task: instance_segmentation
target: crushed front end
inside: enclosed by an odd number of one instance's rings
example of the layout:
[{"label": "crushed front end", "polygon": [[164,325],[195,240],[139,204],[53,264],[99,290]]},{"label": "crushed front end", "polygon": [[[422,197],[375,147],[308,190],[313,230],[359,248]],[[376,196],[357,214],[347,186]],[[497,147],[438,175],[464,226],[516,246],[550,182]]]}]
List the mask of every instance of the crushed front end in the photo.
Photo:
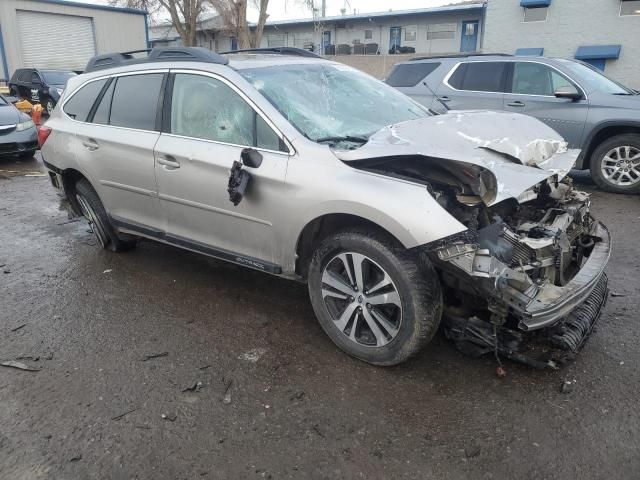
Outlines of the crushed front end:
[{"label": "crushed front end", "polygon": [[434,192],[443,206],[469,229],[465,232],[427,246],[426,251],[439,268],[445,289],[445,315],[443,320],[445,333],[464,352],[475,355],[493,352],[538,367],[555,367],[580,349],[592,331],[608,296],[607,279],[604,270],[611,252],[611,239],[607,228],[591,216],[589,194],[574,190],[569,179],[559,183],[551,181],[543,182],[520,196],[519,201],[512,199],[487,207],[471,198],[452,195],[446,191]]}]

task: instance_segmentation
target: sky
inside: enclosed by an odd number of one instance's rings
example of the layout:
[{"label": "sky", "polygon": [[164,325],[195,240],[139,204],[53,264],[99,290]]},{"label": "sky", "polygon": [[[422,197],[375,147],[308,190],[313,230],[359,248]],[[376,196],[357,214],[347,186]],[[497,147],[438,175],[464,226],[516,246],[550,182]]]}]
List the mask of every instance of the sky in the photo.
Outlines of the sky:
[{"label": "sky", "polygon": [[[340,15],[340,9],[347,7],[347,13],[353,13],[354,8],[358,13],[377,12],[386,11],[390,10],[389,5],[393,4],[393,10],[397,10],[432,7],[455,3],[460,3],[461,0],[395,0],[391,2],[387,0],[327,0],[327,15]],[[308,18],[312,16],[310,11],[301,6],[303,2],[300,0],[270,0],[268,10],[269,16],[269,20],[276,20],[300,18]],[[108,4],[107,0],[74,0],[86,3],[101,4]],[[249,20],[253,21],[257,20],[257,12],[252,12],[249,16]],[[322,2],[320,0],[316,0],[318,5]]]}]

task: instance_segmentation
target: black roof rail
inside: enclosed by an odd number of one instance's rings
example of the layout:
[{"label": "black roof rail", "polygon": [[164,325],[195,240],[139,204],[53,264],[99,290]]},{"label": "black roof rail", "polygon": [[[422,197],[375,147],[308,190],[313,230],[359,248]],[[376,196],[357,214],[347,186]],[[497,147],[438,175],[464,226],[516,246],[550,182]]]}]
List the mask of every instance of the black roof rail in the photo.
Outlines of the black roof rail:
[{"label": "black roof rail", "polygon": [[[210,50],[200,47],[155,47],[157,48],[104,54],[95,56],[90,59],[85,69],[85,73],[93,71],[125,65],[167,61],[188,61],[212,63],[225,65],[228,64],[228,59]],[[146,56],[135,56],[135,54],[146,53]]]},{"label": "black roof rail", "polygon": [[463,58],[479,56],[479,57],[486,56],[495,56],[512,57],[512,54],[500,53],[486,53],[470,52],[468,53],[455,54],[447,55],[440,55],[417,57],[408,60],[410,61],[415,61],[435,59],[452,58]]},{"label": "black roof rail", "polygon": [[249,53],[276,54],[297,56],[315,58],[323,58],[315,53],[304,49],[292,47],[272,47],[270,48],[262,48],[242,49],[224,52],[220,53],[223,55],[226,54]]}]

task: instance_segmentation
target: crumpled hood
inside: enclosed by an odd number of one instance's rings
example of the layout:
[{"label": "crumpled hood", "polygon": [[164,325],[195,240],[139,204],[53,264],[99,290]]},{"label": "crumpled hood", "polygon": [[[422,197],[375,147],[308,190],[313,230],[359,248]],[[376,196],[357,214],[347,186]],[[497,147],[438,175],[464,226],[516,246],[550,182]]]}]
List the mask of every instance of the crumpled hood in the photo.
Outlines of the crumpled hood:
[{"label": "crumpled hood", "polygon": [[508,198],[517,198],[524,192],[542,181],[555,175],[560,179],[567,175],[578,157],[580,150],[568,150],[566,143],[558,133],[535,118],[521,114],[486,111],[459,111],[390,125],[373,134],[365,145],[354,150],[335,150],[334,155],[346,162],[377,158],[414,155],[474,164],[491,172],[495,178],[497,190],[490,206]]}]

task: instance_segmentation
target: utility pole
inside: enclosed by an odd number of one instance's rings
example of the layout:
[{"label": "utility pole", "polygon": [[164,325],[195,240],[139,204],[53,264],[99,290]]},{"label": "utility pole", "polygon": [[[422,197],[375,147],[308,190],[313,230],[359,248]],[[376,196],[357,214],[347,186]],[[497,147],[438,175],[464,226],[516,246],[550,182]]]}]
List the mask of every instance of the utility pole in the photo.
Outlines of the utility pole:
[{"label": "utility pole", "polygon": [[323,19],[326,15],[326,0],[322,0],[321,12],[321,16]]}]

